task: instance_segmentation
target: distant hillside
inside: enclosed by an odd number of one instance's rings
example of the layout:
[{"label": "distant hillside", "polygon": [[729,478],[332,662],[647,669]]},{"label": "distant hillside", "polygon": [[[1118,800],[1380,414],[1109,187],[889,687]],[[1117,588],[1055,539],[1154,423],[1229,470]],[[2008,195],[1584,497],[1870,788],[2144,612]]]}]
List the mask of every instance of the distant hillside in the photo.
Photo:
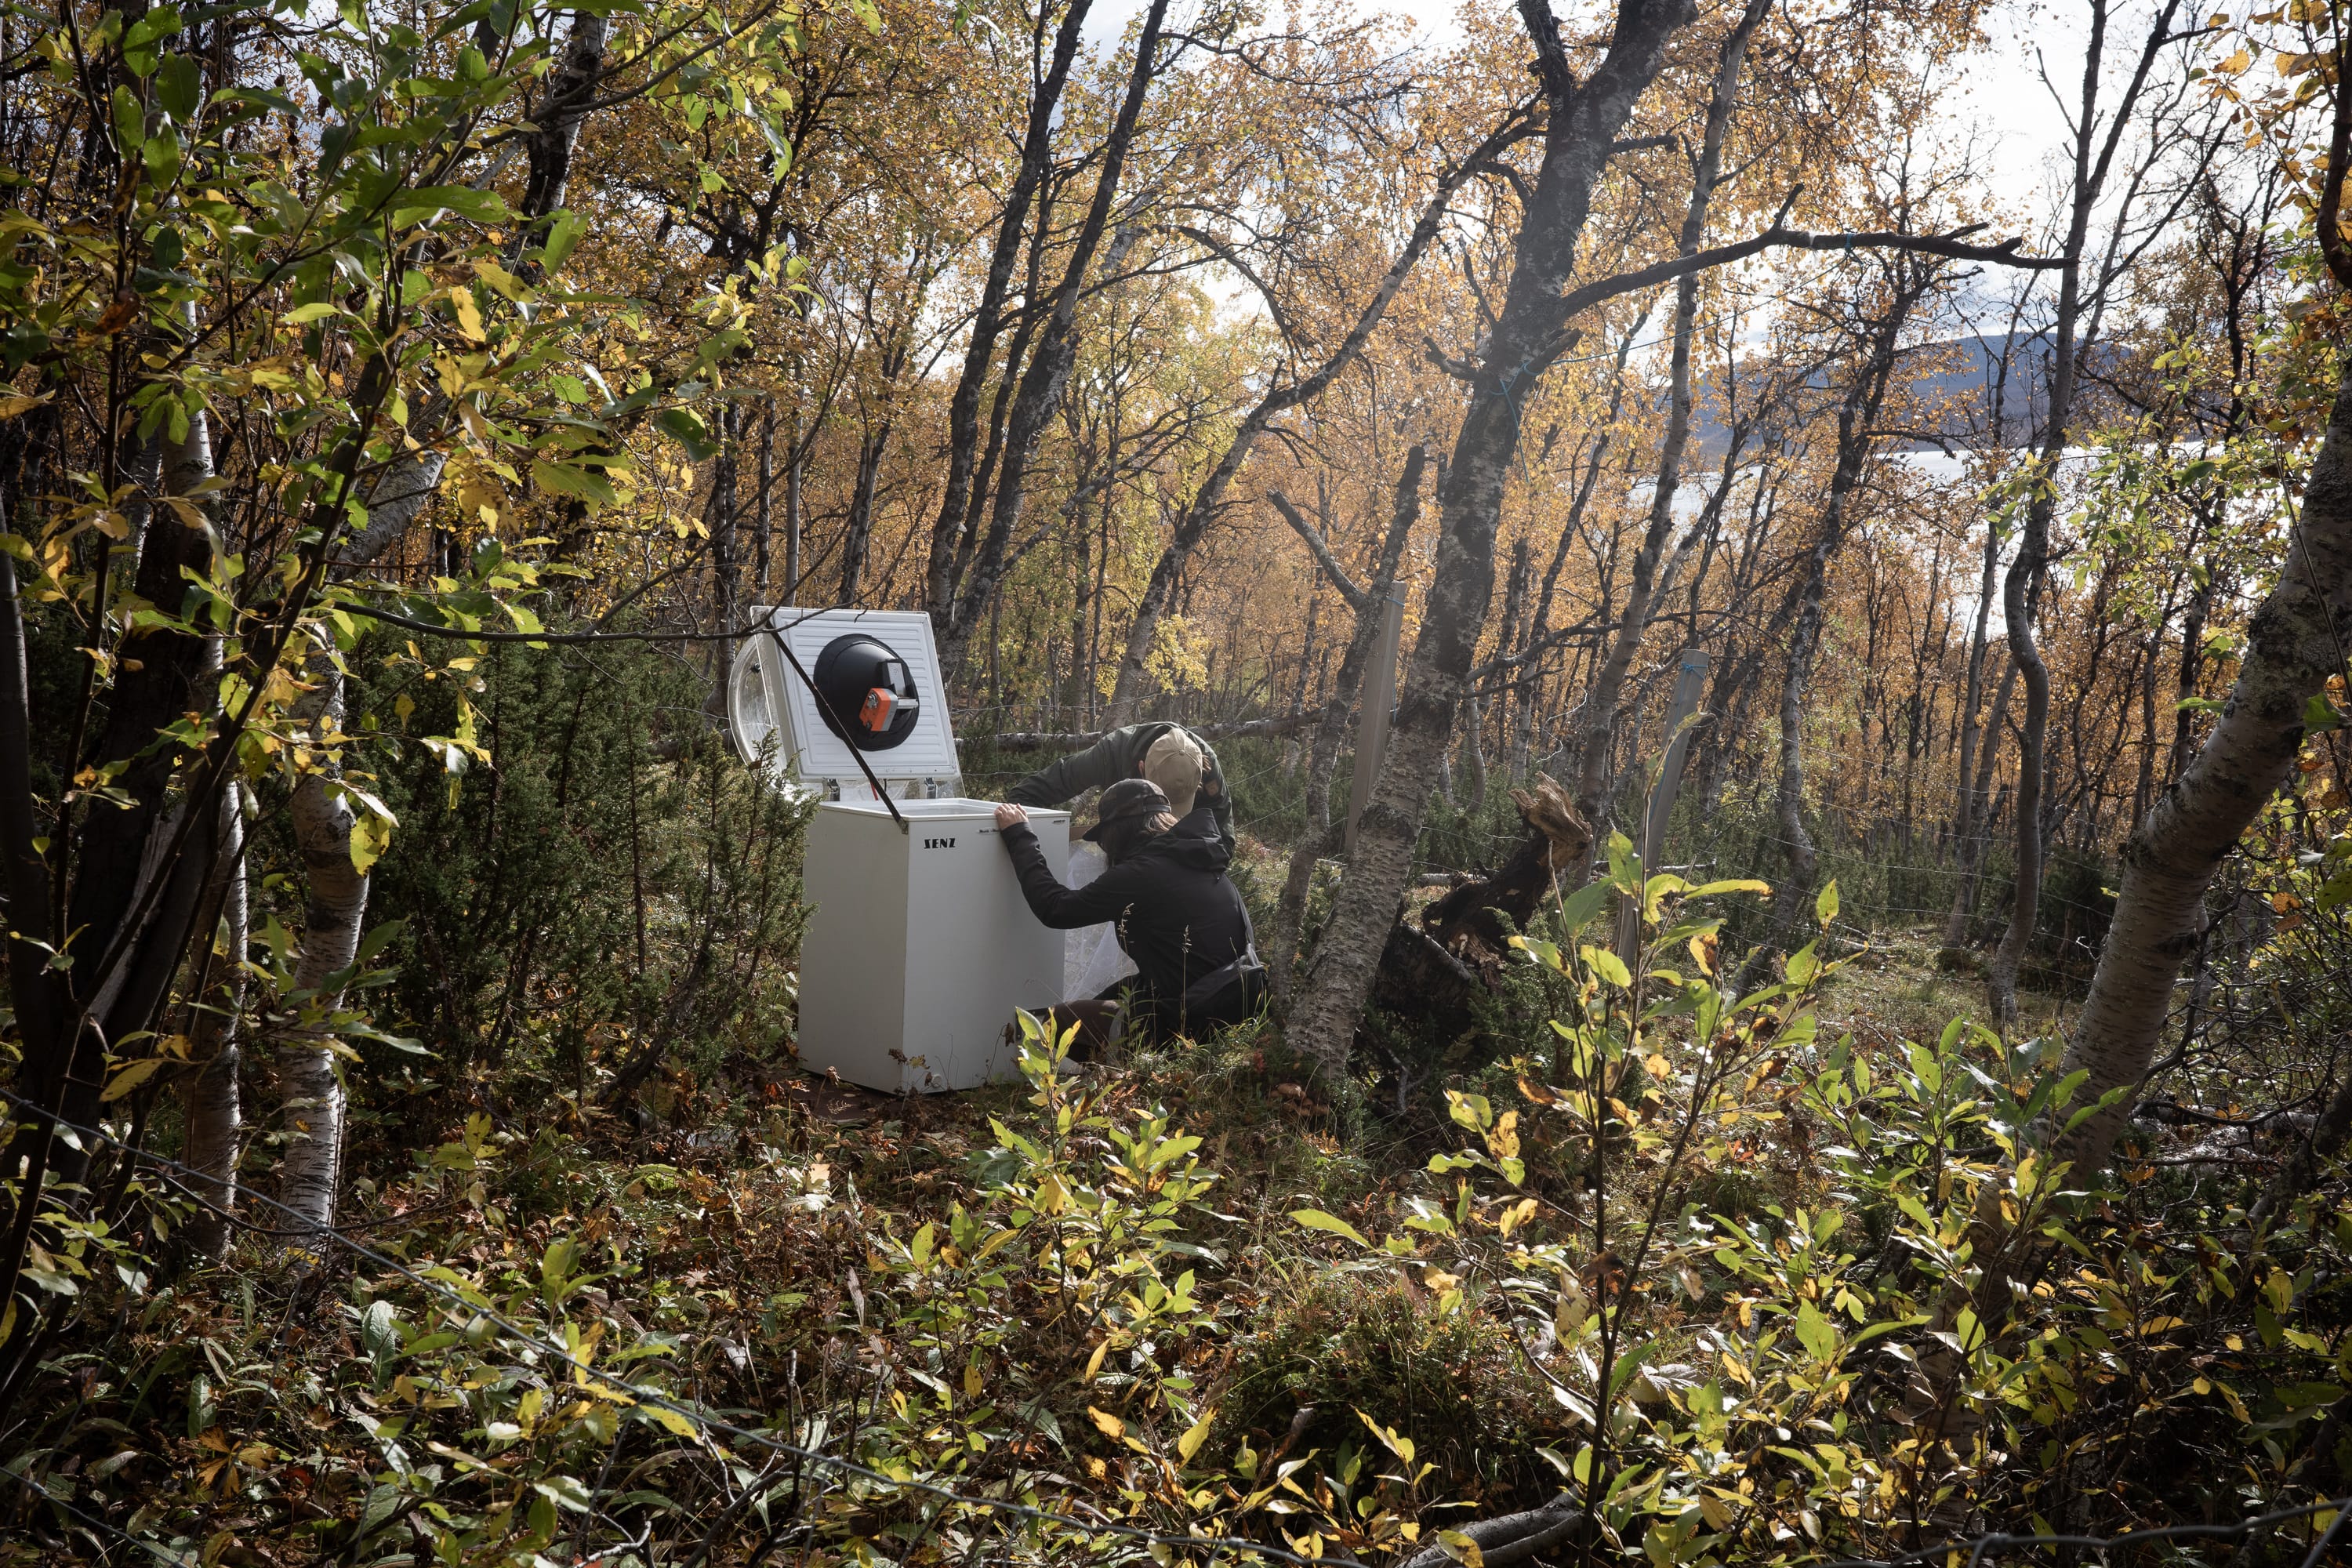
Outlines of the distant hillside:
[{"label": "distant hillside", "polygon": [[[1902,450],[1937,450],[1942,444],[2024,446],[2036,439],[2047,413],[2052,343],[2045,334],[1964,337],[1920,344],[1901,353],[1906,382],[1902,396],[1890,400],[1888,424],[1914,433],[1894,444]],[[2132,359],[2119,350],[2102,349],[2090,355],[2091,372],[2080,392],[2079,416],[2092,425],[2125,413],[2126,403],[2113,389],[2114,383],[2132,379]],[[1719,461],[1728,433],[1719,384],[1701,389],[1693,439],[1701,450]],[[1741,395],[1755,396],[1748,382],[1762,375],[1743,367]],[[1828,396],[1828,377],[1817,374],[1810,386],[1822,396]]]}]

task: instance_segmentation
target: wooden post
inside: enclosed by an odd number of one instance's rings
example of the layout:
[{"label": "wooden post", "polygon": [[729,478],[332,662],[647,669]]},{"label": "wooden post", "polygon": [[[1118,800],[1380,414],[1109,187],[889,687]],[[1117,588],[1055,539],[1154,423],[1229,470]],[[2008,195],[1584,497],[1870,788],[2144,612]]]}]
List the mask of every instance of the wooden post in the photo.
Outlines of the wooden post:
[{"label": "wooden post", "polygon": [[[1710,666],[1710,657],[1704,649],[1693,647],[1683,651],[1666,721],[1666,746],[1646,805],[1639,844],[1643,878],[1656,874],[1695,725],[1689,722],[1698,707]],[[1616,946],[1620,957],[1631,967],[1634,963],[1641,939],[1639,907],[1631,901],[1621,904]]]},{"label": "wooden post", "polygon": [[1359,818],[1370,796],[1380,771],[1394,705],[1404,600],[1402,590],[1392,587],[1381,611],[1381,620],[1364,679],[1352,784],[1343,838],[1344,853],[1352,854]]},{"label": "wooden post", "polygon": [[803,493],[803,458],[800,416],[796,411],[792,419],[785,480],[785,605],[796,606],[802,574]]}]

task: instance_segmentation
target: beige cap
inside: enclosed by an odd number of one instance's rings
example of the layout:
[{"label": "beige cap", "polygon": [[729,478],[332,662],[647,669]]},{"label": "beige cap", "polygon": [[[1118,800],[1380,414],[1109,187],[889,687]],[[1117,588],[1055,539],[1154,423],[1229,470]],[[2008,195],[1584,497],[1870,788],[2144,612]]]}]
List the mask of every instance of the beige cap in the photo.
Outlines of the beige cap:
[{"label": "beige cap", "polygon": [[1198,744],[1181,729],[1171,729],[1149,746],[1140,771],[1143,777],[1159,785],[1168,797],[1172,813],[1180,819],[1193,810],[1203,771],[1203,756]]}]

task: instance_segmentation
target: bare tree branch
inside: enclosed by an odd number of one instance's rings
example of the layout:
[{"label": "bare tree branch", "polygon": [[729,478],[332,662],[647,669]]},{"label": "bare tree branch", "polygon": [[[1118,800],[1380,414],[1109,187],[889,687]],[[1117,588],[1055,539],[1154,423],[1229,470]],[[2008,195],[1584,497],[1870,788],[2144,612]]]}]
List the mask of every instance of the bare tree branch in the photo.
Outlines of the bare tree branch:
[{"label": "bare tree branch", "polygon": [[1303,516],[1295,505],[1278,490],[1268,489],[1266,499],[1307,543],[1318,561],[1350,607],[1360,610],[1366,601],[1367,590],[1354,581],[1337,559],[1321,532]]}]

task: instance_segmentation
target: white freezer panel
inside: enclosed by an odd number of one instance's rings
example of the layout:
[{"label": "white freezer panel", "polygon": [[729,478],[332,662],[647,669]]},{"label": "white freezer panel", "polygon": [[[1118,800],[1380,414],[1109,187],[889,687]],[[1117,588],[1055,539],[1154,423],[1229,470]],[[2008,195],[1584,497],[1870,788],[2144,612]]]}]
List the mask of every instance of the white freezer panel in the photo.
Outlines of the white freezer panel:
[{"label": "white freezer panel", "polygon": [[[800,1054],[804,1064],[870,1088],[894,1092],[968,1089],[1013,1073],[1014,1055],[1002,1037],[1017,1007],[1048,1005],[1062,995],[1062,941],[1030,914],[992,821],[993,803],[955,799],[901,803],[909,826],[903,835],[877,803],[821,804],[809,827],[804,894],[814,909],[804,941],[800,993]],[[1037,810],[1029,816],[1051,868],[1063,876],[1068,857],[1068,814]]]},{"label": "white freezer panel", "polygon": [[[877,775],[887,778],[960,776],[960,771],[949,706],[929,616],[921,612],[799,611],[785,609],[772,612],[772,620],[805,668],[813,672],[824,647],[844,635],[864,633],[885,644],[904,659],[914,680],[920,703],[915,730],[898,746],[864,755]],[[782,686],[782,700],[789,706],[791,739],[799,752],[794,761],[800,777],[864,782],[851,746],[830,731],[819,717],[816,698],[786,664],[779,660],[775,684]]]},{"label": "white freezer panel", "polygon": [[[986,805],[971,817],[915,820],[909,895],[905,1052],[923,1060],[929,1087],[963,1089],[1016,1074],[1017,1049],[1004,1045],[1003,1031],[1020,1007],[1042,1008],[1062,998],[1062,939],[1030,912]],[[1049,866],[1061,879],[1067,861],[1067,815],[1036,812],[1029,818]]]},{"label": "white freezer panel", "polygon": [[840,636],[862,632],[888,647],[907,663],[921,703],[916,727],[898,746],[863,754],[893,795],[953,795],[961,786],[960,765],[948,700],[929,619],[924,613],[785,607],[754,609],[772,631],[745,638],[728,678],[728,710],[736,746],[746,762],[765,761],[772,776],[848,801],[873,799],[853,748],[823,723],[814,696],[776,645],[787,639],[803,668],[813,674],[824,647]]},{"label": "white freezer panel", "polygon": [[[888,1054],[904,1035],[904,951],[908,887],[904,874],[890,875],[893,862],[903,868],[904,850],[885,840],[857,813],[820,805],[806,832],[803,897],[814,909],[803,935],[798,1004],[798,1049],[803,1065],[819,1071],[831,1068],[845,1079],[866,1087],[896,1090],[903,1074]],[[885,816],[880,826],[892,841],[899,837]]]}]

